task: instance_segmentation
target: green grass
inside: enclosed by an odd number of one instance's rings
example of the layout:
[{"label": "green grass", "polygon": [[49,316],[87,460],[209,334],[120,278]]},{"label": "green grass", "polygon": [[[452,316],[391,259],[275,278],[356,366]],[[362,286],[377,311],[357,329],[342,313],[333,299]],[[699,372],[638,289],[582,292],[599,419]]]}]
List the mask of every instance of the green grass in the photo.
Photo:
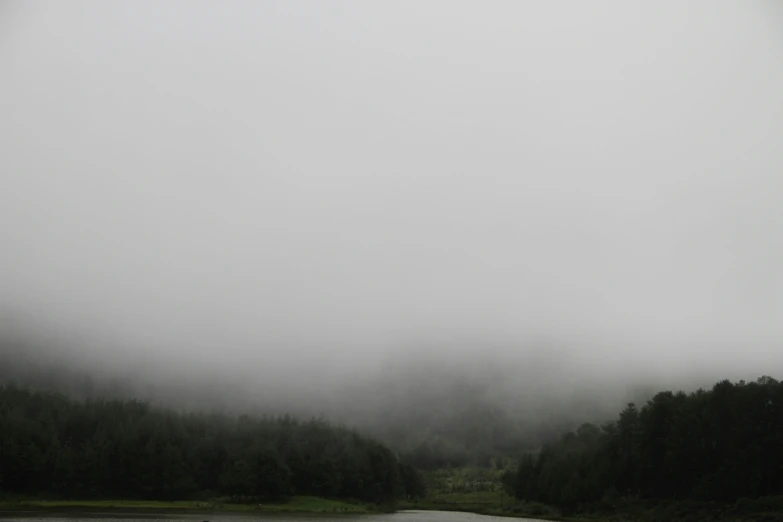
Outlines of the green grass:
[{"label": "green grass", "polygon": [[31,500],[0,503],[0,511],[6,510],[55,510],[59,509],[68,510],[133,510],[153,511],[157,510],[164,511],[170,510],[185,511],[221,511],[244,512],[289,513],[352,513],[356,514],[369,513],[377,511],[365,505],[308,496],[296,496],[285,501],[251,504],[241,504],[201,501],[172,501],[92,500]]},{"label": "green grass", "polygon": [[499,516],[547,519],[559,519],[560,512],[550,507],[532,503],[523,503],[503,492],[500,482],[503,471],[499,469],[465,468],[436,470],[423,473],[429,491],[427,498],[400,505],[399,509],[413,509],[468,512]]},{"label": "green grass", "polygon": [[143,501],[121,500],[104,500],[98,501],[90,500],[86,501],[72,500],[55,500],[51,501],[43,500],[33,500],[31,501],[22,501],[14,504],[15,506],[45,508],[69,508],[74,507],[97,508],[129,508],[152,509],[194,509],[202,506],[206,506],[208,503],[184,501],[169,502],[163,501]]},{"label": "green grass", "polygon": [[412,509],[469,512],[488,515],[509,517],[534,518],[545,520],[564,520],[558,511],[550,507],[535,503],[527,503],[521,502],[501,491],[476,491],[468,492],[433,493],[426,499],[401,505],[400,509]]},{"label": "green grass", "polygon": [[469,504],[474,503],[486,503],[498,505],[512,503],[514,499],[502,491],[476,491],[472,492],[435,493],[430,500],[438,500],[443,502],[458,503],[465,503]]},{"label": "green grass", "polygon": [[285,512],[311,512],[315,513],[330,512],[368,513],[374,511],[363,505],[350,503],[342,501],[326,499],[318,497],[298,496],[300,497],[293,497],[289,502],[270,504],[264,504],[257,506],[257,509],[262,511]]},{"label": "green grass", "polygon": [[616,507],[602,506],[598,504],[590,507],[585,507],[585,511],[578,515],[564,516],[557,508],[534,502],[525,502],[514,499],[498,491],[479,491],[459,493],[434,493],[429,497],[418,502],[404,505],[402,509],[416,509],[450,511],[462,511],[497,516],[514,517],[571,522],[581,521],[608,522],[649,522],[670,521],[693,522],[783,522],[783,496],[752,499],[741,499],[732,504],[691,501],[632,500],[618,501]]}]

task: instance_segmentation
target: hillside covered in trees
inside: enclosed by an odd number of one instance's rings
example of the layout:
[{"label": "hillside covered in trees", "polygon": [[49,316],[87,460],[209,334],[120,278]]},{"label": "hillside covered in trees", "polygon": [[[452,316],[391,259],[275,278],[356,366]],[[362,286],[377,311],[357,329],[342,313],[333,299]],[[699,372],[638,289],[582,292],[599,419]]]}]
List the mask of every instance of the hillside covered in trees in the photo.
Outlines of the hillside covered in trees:
[{"label": "hillside covered in trees", "polygon": [[278,499],[294,494],[353,499],[376,504],[386,504],[423,494],[421,479],[411,467],[400,463],[394,453],[380,443],[345,428],[334,426],[320,420],[301,422],[288,418],[259,418],[177,413],[132,400],[98,400],[76,401],[57,394],[32,391],[12,386],[1,386],[0,391],[0,493],[24,495],[50,495],[63,498],[170,499],[210,498],[224,496],[236,499]]},{"label": "hillside covered in trees", "polygon": [[[410,352],[401,354],[380,368],[361,368],[348,379],[325,380],[314,386],[298,386],[302,376],[286,372],[288,382],[280,383],[264,378],[221,374],[184,375],[178,368],[121,352],[80,347],[78,343],[63,343],[26,331],[14,336],[12,328],[0,336],[0,382],[60,393],[73,398],[138,399],[160,407],[188,411],[211,411],[237,415],[291,415],[299,418],[322,417],[352,426],[384,443],[410,463],[427,470],[471,466],[484,467],[536,449],[563,432],[585,422],[612,418],[616,407],[629,400],[653,395],[642,389],[630,394],[604,383],[589,385],[576,391],[567,376],[570,368],[540,354],[514,359],[485,360],[465,356],[439,357]],[[576,379],[582,384],[589,375]]]},{"label": "hillside covered in trees", "polygon": [[[691,501],[710,503],[752,503],[754,499],[779,495],[783,492],[783,384],[770,377],[763,377],[754,382],[718,382],[711,390],[689,393],[659,392],[641,408],[629,403],[616,420],[600,427],[588,423],[547,445],[538,454],[529,454],[522,458],[517,469],[507,474],[504,479],[507,490],[520,500],[539,502],[557,506],[567,512],[600,510],[611,511],[629,499],[652,502]],[[775,509],[779,510],[783,504],[778,497]]]},{"label": "hillside covered in trees", "polygon": [[[438,495],[482,491],[495,495],[503,468],[503,488],[519,502],[476,506],[498,513],[537,504],[550,506],[563,513],[616,513],[641,505],[656,506],[697,502],[711,504],[710,517],[728,505],[759,502],[783,508],[776,496],[783,488],[783,384],[767,376],[752,382],[721,381],[705,391],[648,393],[644,405],[628,404],[616,420],[601,425],[606,409],[619,401],[598,393],[591,397],[560,396],[544,400],[517,387],[504,387],[503,375],[464,374],[455,366],[439,373],[428,367],[402,369],[387,377],[364,376],[326,394],[308,410],[302,396],[259,394],[255,405],[247,389],[198,387],[197,382],[155,381],[145,372],[124,374],[73,357],[69,362],[56,354],[8,342],[0,353],[0,491],[26,496],[46,494],[72,498],[198,499],[223,497],[264,499],[301,494],[354,499],[378,504],[425,495],[422,473],[429,483],[429,507]],[[482,469],[492,471],[492,481],[474,479],[468,488],[455,488],[453,477]],[[321,414],[359,428],[361,433],[322,421],[296,421],[286,411],[303,420]],[[540,380],[526,384],[550,390]]]}]

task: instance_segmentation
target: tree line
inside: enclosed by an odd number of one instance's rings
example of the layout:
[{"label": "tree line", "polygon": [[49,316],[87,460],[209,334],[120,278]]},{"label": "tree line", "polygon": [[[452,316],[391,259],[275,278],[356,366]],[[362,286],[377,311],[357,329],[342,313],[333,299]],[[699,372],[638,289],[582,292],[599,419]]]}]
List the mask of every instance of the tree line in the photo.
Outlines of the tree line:
[{"label": "tree line", "polygon": [[535,387],[510,372],[502,375],[475,374],[458,360],[445,367],[438,361],[413,359],[392,371],[372,378],[331,384],[313,393],[282,393],[254,382],[215,375],[211,378],[186,378],[176,372],[150,371],[155,366],[152,360],[136,361],[137,368],[128,368],[115,362],[102,364],[100,357],[92,358],[89,350],[65,347],[27,332],[4,331],[0,324],[0,385],[14,383],[42,390],[61,393],[73,398],[140,399],[162,407],[193,411],[218,411],[229,414],[246,413],[252,415],[287,413],[305,419],[317,412],[355,427],[363,433],[384,443],[421,469],[430,470],[465,467],[489,467],[492,462],[533,449],[579,423],[614,413],[600,396],[590,397],[590,404],[574,403],[567,395],[543,400],[541,393],[525,393]]},{"label": "tree line", "polygon": [[423,496],[423,482],[414,468],[400,462],[394,453],[380,443],[347,428],[332,425],[322,420],[299,421],[289,417],[236,417],[214,414],[178,413],[133,400],[72,400],[61,394],[38,391],[7,385],[0,387],[0,492],[30,496],[49,495],[67,498],[155,499],[170,500],[224,496],[238,500],[282,498],[295,494],[351,499],[378,504],[392,503],[402,498]]},{"label": "tree line", "polygon": [[527,454],[520,461],[517,468],[504,476],[506,490],[519,499],[547,503],[571,512],[601,505],[610,507],[620,498],[730,502],[780,494],[783,489],[783,384],[769,377],[763,377],[754,382],[718,382],[712,389],[686,393],[660,392],[640,408],[630,402],[616,420],[601,427],[586,424],[544,447],[536,454]]}]

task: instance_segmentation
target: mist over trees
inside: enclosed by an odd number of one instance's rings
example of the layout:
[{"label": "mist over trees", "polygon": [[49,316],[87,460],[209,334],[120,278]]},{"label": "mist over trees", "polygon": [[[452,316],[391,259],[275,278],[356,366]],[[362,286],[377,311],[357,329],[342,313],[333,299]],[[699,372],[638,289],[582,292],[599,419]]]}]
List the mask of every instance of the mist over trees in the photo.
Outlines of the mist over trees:
[{"label": "mist over trees", "polygon": [[501,473],[517,505],[543,502],[573,513],[639,502],[736,501],[783,492],[782,383],[758,376],[783,366],[783,204],[783,39],[781,2],[489,2],[438,0],[416,3],[341,0],[339,9],[326,2],[138,2],[0,0],[0,491],[22,496],[266,499],[304,493],[382,503],[423,495],[423,479],[441,478],[465,494],[474,484],[509,501],[498,486]]},{"label": "mist over trees", "polygon": [[480,365],[466,357],[452,357],[447,360],[409,354],[395,365],[385,365],[381,371],[361,367],[354,378],[330,382],[314,393],[274,387],[263,380],[233,379],[231,375],[217,373],[211,377],[185,378],[177,370],[157,367],[153,361],[139,358],[121,370],[119,362],[91,360],[89,353],[73,349],[60,349],[32,336],[6,336],[0,346],[0,381],[64,394],[77,399],[140,399],[159,406],[180,410],[255,415],[291,415],[301,418],[320,416],[354,427],[384,442],[400,454],[403,459],[421,469],[469,466],[485,466],[537,448],[562,432],[585,422],[611,418],[612,411],[626,400],[648,398],[608,387],[581,394],[563,385],[562,372],[549,371],[542,380],[540,363],[500,372],[501,365]]},{"label": "mist over trees", "polygon": [[[100,498],[209,499],[260,500],[305,494],[356,499],[379,504],[426,496],[429,478],[468,468],[484,468],[497,478],[504,468],[503,488],[524,505],[547,504],[567,513],[608,513],[670,505],[708,518],[730,509],[770,510],[780,486],[783,439],[783,384],[767,376],[751,382],[723,380],[706,390],[699,387],[701,376],[692,379],[692,392],[647,392],[648,386],[635,389],[637,397],[616,415],[622,396],[615,387],[583,398],[568,392],[546,398],[522,393],[546,383],[532,378],[527,388],[505,379],[490,364],[482,368],[454,362],[438,366],[408,363],[390,375],[359,378],[329,391],[329,399],[318,404],[337,424],[311,419],[313,410],[297,410],[305,396],[255,396],[246,388],[197,387],[198,380],[172,383],[114,372],[110,365],[93,371],[47,348],[8,339],[0,345],[0,488],[10,494]],[[172,391],[153,405],[133,399],[138,393],[154,394],[161,389]],[[683,502],[711,502],[704,511]],[[545,390],[557,391],[557,378]],[[667,519],[681,516],[666,512]]]}]

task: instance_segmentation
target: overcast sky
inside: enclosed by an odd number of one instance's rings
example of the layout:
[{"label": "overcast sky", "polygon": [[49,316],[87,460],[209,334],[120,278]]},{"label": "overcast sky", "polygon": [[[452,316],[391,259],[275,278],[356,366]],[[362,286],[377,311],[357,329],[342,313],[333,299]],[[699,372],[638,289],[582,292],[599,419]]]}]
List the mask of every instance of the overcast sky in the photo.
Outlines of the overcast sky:
[{"label": "overcast sky", "polygon": [[776,1],[360,1],[5,1],[0,6],[0,303],[5,314],[27,315],[86,335],[169,356],[276,367],[345,355],[366,358],[436,340],[479,354],[489,344],[513,351],[543,339],[596,366],[638,364],[681,368],[708,355],[713,364],[743,362],[761,370],[783,360],[783,10]]}]

